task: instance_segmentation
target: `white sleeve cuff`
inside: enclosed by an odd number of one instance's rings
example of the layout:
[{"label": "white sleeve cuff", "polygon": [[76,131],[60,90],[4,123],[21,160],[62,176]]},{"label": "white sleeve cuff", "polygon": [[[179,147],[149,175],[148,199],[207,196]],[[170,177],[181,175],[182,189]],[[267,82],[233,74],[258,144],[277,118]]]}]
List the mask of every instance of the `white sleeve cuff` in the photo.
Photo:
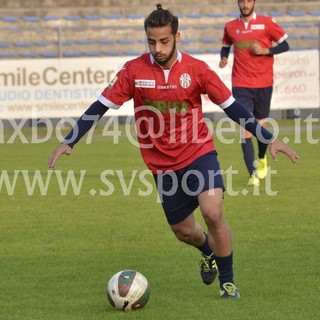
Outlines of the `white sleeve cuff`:
[{"label": "white sleeve cuff", "polygon": [[102,95],[100,95],[98,99],[99,103],[100,102],[107,107],[112,109],[117,110],[122,106],[120,105],[118,105],[109,100]]},{"label": "white sleeve cuff", "polygon": [[226,101],[219,105],[219,106],[221,109],[225,109],[235,102],[235,98],[231,95]]}]

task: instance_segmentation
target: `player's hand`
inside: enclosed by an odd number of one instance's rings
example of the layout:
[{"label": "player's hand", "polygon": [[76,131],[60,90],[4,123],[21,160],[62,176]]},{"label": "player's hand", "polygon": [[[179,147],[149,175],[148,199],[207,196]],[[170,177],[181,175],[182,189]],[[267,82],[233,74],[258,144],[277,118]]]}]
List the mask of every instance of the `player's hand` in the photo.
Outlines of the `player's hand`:
[{"label": "player's hand", "polygon": [[273,160],[275,161],[279,160],[277,158],[277,153],[280,152],[285,154],[290,158],[293,163],[295,163],[298,161],[299,157],[294,150],[289,147],[288,145],[283,142],[279,140],[275,140],[269,144],[269,150]]},{"label": "player's hand", "polygon": [[219,63],[219,67],[222,68],[223,68],[227,65],[228,61],[229,60],[225,57],[221,59]]},{"label": "player's hand", "polygon": [[70,155],[72,151],[72,149],[69,145],[65,144],[60,144],[51,154],[49,157],[48,162],[48,167],[52,169],[54,169],[58,158],[63,154],[68,155]]},{"label": "player's hand", "polygon": [[252,45],[251,45],[249,49],[252,54],[255,55],[269,55],[270,53],[269,49],[267,48],[260,47],[262,46],[258,44],[254,44]]}]

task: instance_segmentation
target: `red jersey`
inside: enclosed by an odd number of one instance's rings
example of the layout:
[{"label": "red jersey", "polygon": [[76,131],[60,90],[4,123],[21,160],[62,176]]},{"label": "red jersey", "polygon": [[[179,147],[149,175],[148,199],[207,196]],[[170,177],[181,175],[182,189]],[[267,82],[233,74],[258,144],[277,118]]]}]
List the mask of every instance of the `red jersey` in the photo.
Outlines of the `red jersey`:
[{"label": "red jersey", "polygon": [[272,47],[273,42],[280,43],[284,41],[287,37],[287,35],[283,29],[270,17],[266,16],[259,16],[254,13],[252,19],[246,23],[240,17],[227,23],[226,22],[222,44],[225,47],[229,47],[234,46],[234,59],[232,73],[232,86],[235,87],[260,88],[268,87],[273,85],[273,67],[274,59],[272,55],[268,56],[255,56],[250,53],[249,48],[252,44],[257,43],[266,48]]},{"label": "red jersey", "polygon": [[212,69],[204,62],[194,58],[189,55],[178,52],[178,58],[169,71],[165,70],[155,62],[150,53],[145,53],[139,57],[125,63],[112,81],[104,90],[99,98],[100,102],[110,108],[117,109],[124,103],[133,98],[136,127],[139,144],[142,156],[148,168],[154,173],[158,171],[177,170],[185,167],[204,154],[215,149],[211,133],[203,119],[201,94],[207,94],[211,101],[223,108],[227,107],[234,102],[231,92]]}]

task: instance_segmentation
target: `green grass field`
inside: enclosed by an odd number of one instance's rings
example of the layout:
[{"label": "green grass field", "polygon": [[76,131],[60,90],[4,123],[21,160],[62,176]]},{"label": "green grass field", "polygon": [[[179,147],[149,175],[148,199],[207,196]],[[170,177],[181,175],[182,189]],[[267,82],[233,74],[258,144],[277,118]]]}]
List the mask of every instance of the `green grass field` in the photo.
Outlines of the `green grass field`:
[{"label": "green grass field", "polygon": [[[222,301],[219,297],[218,282],[206,287],[201,281],[198,266],[199,252],[177,241],[168,226],[154,190],[152,176],[144,174],[145,181],[136,177],[146,169],[139,152],[123,135],[115,145],[111,137],[102,137],[102,130],[96,129],[91,145],[81,141],[70,156],[61,158],[55,172],[47,169],[47,157],[58,144],[56,136],[44,143],[22,143],[18,136],[11,144],[12,130],[6,130],[2,140],[0,151],[0,319],[58,320],[63,319],[149,319],[181,320],[208,319],[222,320],[319,319],[319,264],[320,230],[319,205],[320,177],[319,164],[320,154],[319,141],[312,143],[303,129],[298,140],[292,121],[283,122],[280,137],[289,137],[289,144],[300,154],[300,162],[294,165],[283,155],[279,155],[279,161],[273,164],[269,155],[269,164],[276,173],[272,175],[271,186],[262,185],[257,193],[246,187],[247,177],[236,133],[225,134],[229,138],[236,138],[235,144],[225,144],[216,139],[221,167],[225,170],[231,167],[239,172],[232,180],[232,191],[225,194],[225,215],[233,232],[235,280],[242,294],[239,301]],[[128,268],[136,269],[147,277],[151,286],[151,297],[145,309],[127,313],[112,309],[107,300],[105,292],[108,279],[116,272]],[[63,188],[61,184],[73,171],[77,185]],[[312,132],[314,140],[320,137],[318,125]],[[24,135],[30,141],[32,133],[30,129],[24,129]],[[49,183],[39,188],[39,180]],[[197,218],[202,225],[200,213],[196,212]],[[108,177],[108,185],[101,177]],[[302,142],[294,144],[294,139]],[[249,194],[242,193],[245,188]]]}]

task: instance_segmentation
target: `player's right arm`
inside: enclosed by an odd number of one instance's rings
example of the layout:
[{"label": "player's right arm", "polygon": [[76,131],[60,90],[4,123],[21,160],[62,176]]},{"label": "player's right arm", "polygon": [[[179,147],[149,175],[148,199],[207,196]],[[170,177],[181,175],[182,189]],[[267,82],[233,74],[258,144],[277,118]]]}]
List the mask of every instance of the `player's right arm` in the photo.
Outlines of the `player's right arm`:
[{"label": "player's right arm", "polygon": [[48,167],[52,169],[54,169],[58,158],[63,154],[68,155],[70,155],[72,151],[72,148],[68,145],[64,143],[61,143],[50,155],[48,161]]},{"label": "player's right arm", "polygon": [[72,151],[73,146],[89,131],[92,126],[96,124],[103,115],[107,112],[108,108],[103,104],[99,101],[95,101],[85,112],[80,118],[61,144],[50,154],[48,161],[48,167],[54,169],[57,161],[60,156],[64,154],[66,155],[70,155]]},{"label": "player's right arm", "polygon": [[233,46],[233,42],[230,38],[228,34],[228,24],[225,25],[223,36],[222,39],[222,46],[220,52],[220,59],[219,66],[220,68],[224,68],[228,63],[228,59],[230,52],[232,44]]},{"label": "player's right arm", "polygon": [[228,58],[230,51],[230,47],[222,46],[220,53],[221,61],[220,59],[219,66],[220,68],[224,68],[227,64],[228,62]]},{"label": "player's right arm", "polygon": [[[54,169],[57,161],[60,156],[64,154],[66,155],[70,155],[73,147],[99,120],[107,111],[109,108],[113,109],[117,109],[127,101],[133,98],[134,83],[133,78],[129,71],[130,67],[127,67],[130,62],[126,62],[121,68],[114,78],[104,90],[100,96],[85,112],[79,119],[76,124],[66,137],[60,146],[59,146],[53,151],[49,157],[48,164],[49,168]],[[139,63],[138,59],[135,59],[133,63]],[[136,68],[141,64],[136,64],[132,69]]]}]

